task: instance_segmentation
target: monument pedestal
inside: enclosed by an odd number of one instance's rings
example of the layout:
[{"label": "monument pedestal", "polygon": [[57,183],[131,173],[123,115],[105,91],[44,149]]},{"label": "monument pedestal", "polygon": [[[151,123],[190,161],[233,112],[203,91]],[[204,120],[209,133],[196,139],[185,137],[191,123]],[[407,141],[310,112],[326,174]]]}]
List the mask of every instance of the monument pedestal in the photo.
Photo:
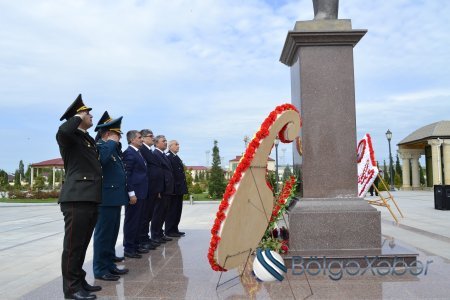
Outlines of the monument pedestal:
[{"label": "monument pedestal", "polygon": [[356,129],[353,48],[364,35],[367,30],[352,30],[350,20],[316,20],[296,23],[294,30],[289,32],[279,61],[291,67],[292,103],[300,109],[302,120],[301,136],[304,155],[300,158],[297,151],[293,150],[297,156],[294,160],[296,164],[301,164],[302,176],[303,196],[289,216],[290,236],[289,255],[314,256],[355,256],[376,255],[381,253],[381,236],[380,213],[357,195]]},{"label": "monument pedestal", "polygon": [[381,254],[381,236],[380,213],[375,209],[359,198],[348,198],[344,199],[328,198],[309,198],[307,199],[302,199],[289,215],[290,236],[289,245],[289,256],[301,256],[305,257],[316,256],[332,256],[349,257]]}]

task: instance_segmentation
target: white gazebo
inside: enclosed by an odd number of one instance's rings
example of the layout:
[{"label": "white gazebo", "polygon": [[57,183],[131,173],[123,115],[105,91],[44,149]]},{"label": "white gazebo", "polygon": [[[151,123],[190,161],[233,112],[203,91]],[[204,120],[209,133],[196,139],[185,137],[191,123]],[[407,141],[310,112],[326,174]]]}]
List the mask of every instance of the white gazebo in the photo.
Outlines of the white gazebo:
[{"label": "white gazebo", "polygon": [[[53,177],[52,188],[55,189],[55,174],[56,170],[64,170],[64,164],[62,158],[55,158],[57,159],[53,159],[44,161],[37,163],[32,164],[31,167],[31,181],[30,186],[33,187],[34,179],[34,175],[35,171],[33,170],[36,170],[36,177],[39,176],[39,169],[47,168],[51,168],[53,173]],[[60,186],[62,182],[62,175],[61,177]]]},{"label": "white gazebo", "polygon": [[402,160],[402,170],[403,184],[402,188],[406,190],[416,189],[420,189],[419,164],[419,160],[422,155],[425,155],[426,169],[427,178],[426,183],[427,188],[443,184],[450,185],[450,121],[440,121],[425,126],[416,130],[398,143],[398,151],[399,155]]}]

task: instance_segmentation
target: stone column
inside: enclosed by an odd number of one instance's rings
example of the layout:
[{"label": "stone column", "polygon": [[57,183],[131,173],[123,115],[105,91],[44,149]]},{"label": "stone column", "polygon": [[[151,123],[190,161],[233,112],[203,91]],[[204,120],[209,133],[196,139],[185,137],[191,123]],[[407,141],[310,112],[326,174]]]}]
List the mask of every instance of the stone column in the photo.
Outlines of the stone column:
[{"label": "stone column", "polygon": [[302,165],[303,197],[300,203],[291,212],[289,217],[290,231],[290,255],[362,255],[381,253],[381,236],[380,213],[365,201],[357,197],[356,131],[353,48],[365,34],[367,30],[352,30],[351,20],[316,20],[297,22],[293,30],[288,33],[281,56],[280,61],[291,68],[291,91],[293,104],[300,108],[303,125],[301,134],[303,147]]},{"label": "stone column", "polygon": [[32,166],[30,172],[31,172],[30,183],[30,189],[33,187],[34,179],[33,180],[34,175],[33,177],[34,173],[34,169]]},{"label": "stone column", "polygon": [[442,140],[440,139],[434,139],[432,140],[427,141],[429,142],[427,143],[431,145],[432,152],[432,156],[433,178],[433,185],[441,185],[443,181],[442,178],[441,157],[441,148]]},{"label": "stone column", "polygon": [[53,191],[55,188],[55,168],[53,165],[52,170],[53,173],[52,186]]},{"label": "stone column", "polygon": [[400,149],[397,151],[402,161],[402,190],[411,190],[410,169],[410,163],[411,155],[408,150],[404,149]]},{"label": "stone column", "polygon": [[421,189],[420,182],[420,177],[419,160],[421,155],[424,154],[422,150],[411,150],[411,162],[412,184],[412,188],[413,190],[417,190]]},{"label": "stone column", "polygon": [[444,141],[443,139],[443,154],[444,174],[445,185],[450,185],[450,141],[449,139],[445,139]]}]

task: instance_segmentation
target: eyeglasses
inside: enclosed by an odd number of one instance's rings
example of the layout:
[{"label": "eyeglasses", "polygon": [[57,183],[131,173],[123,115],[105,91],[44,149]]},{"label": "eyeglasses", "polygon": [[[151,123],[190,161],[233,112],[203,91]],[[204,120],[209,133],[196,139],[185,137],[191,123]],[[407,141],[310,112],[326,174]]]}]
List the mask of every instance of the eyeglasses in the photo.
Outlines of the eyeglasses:
[{"label": "eyeglasses", "polygon": [[145,137],[153,137],[153,135],[145,135],[147,136],[142,136]]}]

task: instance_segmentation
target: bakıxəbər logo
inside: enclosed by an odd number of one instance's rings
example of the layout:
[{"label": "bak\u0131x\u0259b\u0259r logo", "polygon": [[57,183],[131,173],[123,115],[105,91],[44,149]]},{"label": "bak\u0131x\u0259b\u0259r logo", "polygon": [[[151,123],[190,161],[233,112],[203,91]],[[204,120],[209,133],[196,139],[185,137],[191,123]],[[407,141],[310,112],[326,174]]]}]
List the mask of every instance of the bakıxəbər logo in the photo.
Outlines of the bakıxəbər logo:
[{"label": "bak\u0131x\u0259b\u0259r logo", "polygon": [[408,265],[403,259],[400,259],[395,256],[393,262],[386,260],[379,260],[378,256],[370,258],[365,255],[364,259],[368,266],[361,267],[357,260],[350,260],[344,263],[344,261],[339,259],[329,259],[325,256],[319,258],[311,255],[305,263],[303,256],[292,256],[292,275],[303,275],[305,272],[311,276],[315,276],[320,274],[327,275],[333,280],[339,280],[343,277],[344,273],[350,276],[360,276],[371,273],[375,276],[378,275],[382,276],[389,275],[404,275],[408,273],[415,276],[422,274],[427,275],[429,265],[434,261],[432,260],[427,260],[426,264],[425,264],[418,260],[412,262]]}]

